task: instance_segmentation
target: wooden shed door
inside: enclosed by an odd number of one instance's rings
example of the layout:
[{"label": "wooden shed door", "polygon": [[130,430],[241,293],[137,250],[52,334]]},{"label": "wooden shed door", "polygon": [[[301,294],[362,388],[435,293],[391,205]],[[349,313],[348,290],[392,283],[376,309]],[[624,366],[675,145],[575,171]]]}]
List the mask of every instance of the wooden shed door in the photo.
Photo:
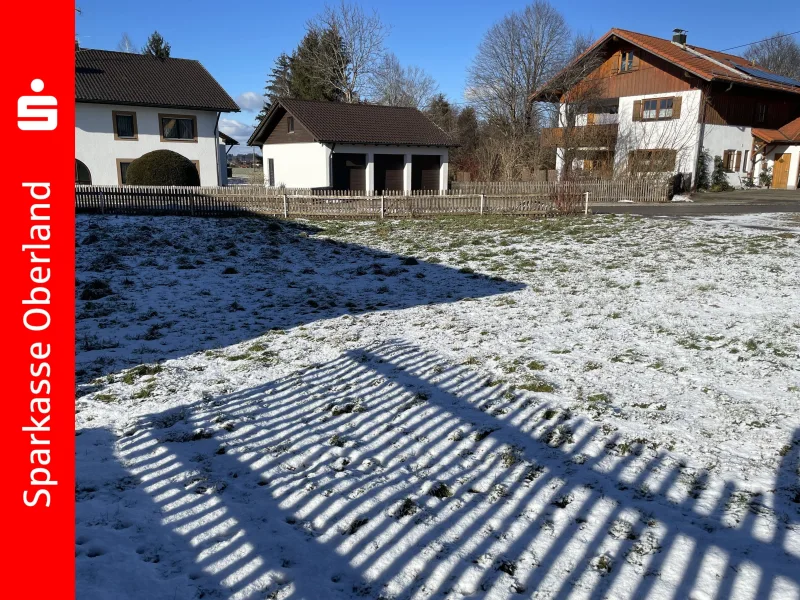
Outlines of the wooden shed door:
[{"label": "wooden shed door", "polygon": [[772,188],[777,189],[786,189],[788,182],[789,167],[791,155],[787,153],[776,154],[773,169],[773,177]]},{"label": "wooden shed door", "polygon": [[366,155],[362,154],[333,153],[333,188],[340,190],[349,190],[364,191],[366,188]]},{"label": "wooden shed door", "polygon": [[412,155],[412,190],[439,190],[440,182],[440,157],[437,155]]},{"label": "wooden shed door", "polygon": [[403,191],[404,156],[397,154],[377,154],[374,156],[375,174],[375,190],[380,191]]}]

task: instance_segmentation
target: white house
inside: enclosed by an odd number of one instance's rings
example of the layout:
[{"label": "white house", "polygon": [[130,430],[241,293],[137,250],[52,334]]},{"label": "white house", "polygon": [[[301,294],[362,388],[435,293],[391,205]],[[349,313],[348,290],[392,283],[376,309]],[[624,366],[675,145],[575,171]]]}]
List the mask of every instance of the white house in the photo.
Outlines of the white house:
[{"label": "white house", "polygon": [[535,100],[560,103],[559,127],[543,130],[543,142],[556,148],[557,171],[562,174],[565,161],[571,160],[573,169],[605,173],[682,173],[686,182],[695,181],[701,152],[722,159],[729,183],[737,188],[752,182],[758,186],[760,173],[771,170],[773,188],[797,189],[800,178],[800,81],[783,77],[756,66],[735,55],[705,49],[687,44],[686,33],[677,29],[670,40],[613,28],[533,96]]},{"label": "white house", "polygon": [[124,185],[127,167],[133,160],[150,151],[164,149],[175,151],[194,162],[199,171],[201,186],[225,185],[226,179],[226,140],[221,138],[218,126],[221,113],[240,111],[238,106],[198,61],[172,58],[162,59],[147,55],[87,49],[76,51],[76,183],[100,185]]},{"label": "white house", "polygon": [[448,184],[448,148],[454,144],[446,134],[417,109],[397,107],[288,99],[276,101],[247,143],[262,148],[265,185],[303,188],[378,191],[444,190]]}]

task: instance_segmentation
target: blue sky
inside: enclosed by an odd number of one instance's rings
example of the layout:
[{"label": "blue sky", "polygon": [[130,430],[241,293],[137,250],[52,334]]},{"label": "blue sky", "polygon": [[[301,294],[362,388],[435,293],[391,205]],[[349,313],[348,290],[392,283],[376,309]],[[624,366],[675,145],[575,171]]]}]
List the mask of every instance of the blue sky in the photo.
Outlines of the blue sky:
[{"label": "blue sky", "polygon": [[[172,45],[172,56],[199,60],[243,108],[251,108],[229,116],[223,123],[223,130],[240,139],[246,138],[257,109],[252,100],[262,94],[265,79],[276,56],[282,52],[290,53],[302,37],[306,21],[321,10],[325,0],[284,2],[257,0],[236,3],[202,0],[76,0],[82,14],[76,17],[76,31],[83,47],[115,50],[124,32],[137,44],[141,46],[156,28]],[[759,9],[752,1],[728,0],[722,10],[717,3],[680,0],[646,3],[617,3],[578,0],[552,3],[562,12],[573,30],[592,31],[597,37],[613,26],[667,38],[675,26],[689,30],[689,43],[719,50],[768,37],[779,30],[790,32],[800,29],[800,3],[783,2],[781,10]],[[455,101],[462,102],[466,71],[487,28],[508,12],[525,6],[526,2],[507,0],[419,0],[389,1],[363,0],[362,6],[376,9],[391,29],[387,45],[404,63],[421,66],[436,79],[442,92]]]}]

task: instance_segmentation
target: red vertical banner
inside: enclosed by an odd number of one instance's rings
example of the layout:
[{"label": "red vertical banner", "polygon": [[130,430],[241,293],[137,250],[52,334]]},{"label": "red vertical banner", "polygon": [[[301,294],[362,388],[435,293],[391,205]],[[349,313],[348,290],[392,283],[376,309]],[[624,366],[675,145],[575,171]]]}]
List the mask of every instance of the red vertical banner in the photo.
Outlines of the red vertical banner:
[{"label": "red vertical banner", "polygon": [[2,145],[3,189],[2,247],[4,268],[2,303],[5,409],[1,422],[4,445],[2,499],[7,551],[3,558],[4,598],[74,598],[74,154],[74,4],[58,0],[44,0],[38,3],[12,2],[4,6],[4,17],[14,31],[14,52],[5,70],[0,114],[7,141]]}]

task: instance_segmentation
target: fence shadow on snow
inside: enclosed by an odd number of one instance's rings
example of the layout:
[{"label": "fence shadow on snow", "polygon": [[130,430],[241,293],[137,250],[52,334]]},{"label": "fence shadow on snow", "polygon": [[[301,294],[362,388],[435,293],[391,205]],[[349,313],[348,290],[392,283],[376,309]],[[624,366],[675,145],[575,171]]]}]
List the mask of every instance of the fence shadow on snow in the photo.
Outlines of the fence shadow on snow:
[{"label": "fence shadow on snow", "polygon": [[[486,378],[399,340],[345,353],[330,362],[254,388],[147,417],[119,438],[104,430],[86,430],[78,438],[78,489],[94,490],[78,496],[78,581],[98,581],[78,591],[81,598],[102,597],[103,572],[129,556],[133,599],[137,583],[152,578],[162,582],[163,598],[323,598],[501,597],[538,592],[544,597],[634,598],[655,597],[795,597],[800,586],[798,563],[798,456],[800,437],[782,460],[773,495],[754,498],[710,473],[690,470],[667,453],[635,445],[628,454],[594,449],[616,447],[616,437],[604,438],[594,421],[569,421],[574,439],[565,441],[565,423],[552,415],[540,396],[484,384]],[[91,523],[92,503],[119,493],[117,518]],[[426,492],[435,481],[446,484],[453,497],[437,499]],[[96,465],[114,463],[119,478],[105,482]],[[95,541],[112,536],[113,549],[85,552]],[[163,566],[145,562],[160,550]],[[153,512],[143,522],[136,519],[145,506]],[[344,440],[341,447],[329,443],[336,433]]]},{"label": "fence shadow on snow", "polygon": [[79,218],[76,251],[76,371],[80,382],[146,362],[154,362],[246,341],[274,329],[285,329],[341,315],[390,310],[490,296],[522,289],[523,285],[358,245],[314,236],[320,228],[308,225],[259,219],[197,219],[188,224],[160,216],[156,224],[144,217],[91,216]]}]

